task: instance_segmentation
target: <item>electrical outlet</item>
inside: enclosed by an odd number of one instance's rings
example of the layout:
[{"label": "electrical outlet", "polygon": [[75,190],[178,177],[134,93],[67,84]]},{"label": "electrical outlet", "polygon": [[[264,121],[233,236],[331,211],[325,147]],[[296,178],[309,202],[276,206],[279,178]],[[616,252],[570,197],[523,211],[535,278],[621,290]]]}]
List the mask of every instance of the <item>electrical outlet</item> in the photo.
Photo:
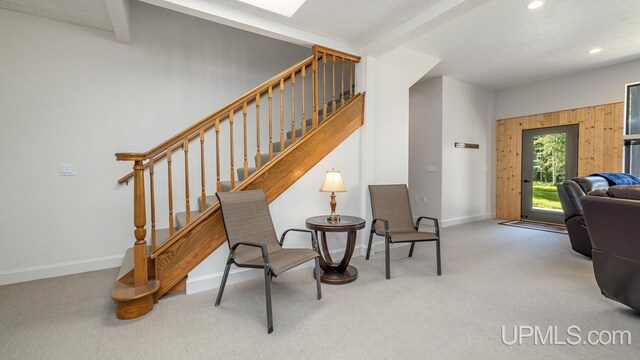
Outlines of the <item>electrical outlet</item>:
[{"label": "electrical outlet", "polygon": [[422,203],[425,204],[427,203],[427,198],[428,197],[424,196],[422,198]]},{"label": "electrical outlet", "polygon": [[76,174],[76,169],[75,164],[59,164],[59,176],[75,176]]},{"label": "electrical outlet", "polygon": [[437,171],[437,166],[433,165],[430,165],[426,167],[427,174],[428,173],[436,173]]}]

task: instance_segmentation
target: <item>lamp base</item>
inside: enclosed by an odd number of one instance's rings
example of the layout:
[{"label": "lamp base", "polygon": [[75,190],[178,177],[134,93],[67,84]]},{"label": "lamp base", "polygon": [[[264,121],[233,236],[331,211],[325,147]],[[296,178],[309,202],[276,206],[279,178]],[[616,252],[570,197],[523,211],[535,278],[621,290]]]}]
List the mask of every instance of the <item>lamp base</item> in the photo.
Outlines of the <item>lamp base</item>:
[{"label": "lamp base", "polygon": [[333,224],[341,223],[340,222],[340,216],[338,215],[333,214],[328,217],[327,218],[327,222]]}]

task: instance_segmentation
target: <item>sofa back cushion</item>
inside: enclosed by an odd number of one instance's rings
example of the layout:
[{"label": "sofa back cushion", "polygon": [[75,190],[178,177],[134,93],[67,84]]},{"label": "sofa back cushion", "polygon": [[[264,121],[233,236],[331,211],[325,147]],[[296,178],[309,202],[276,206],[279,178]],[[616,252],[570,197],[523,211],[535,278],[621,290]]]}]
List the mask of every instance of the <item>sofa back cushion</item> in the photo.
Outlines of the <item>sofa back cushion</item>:
[{"label": "sofa back cushion", "polygon": [[614,198],[629,199],[636,200],[640,200],[640,185],[616,185],[609,188],[607,192],[607,196]]}]

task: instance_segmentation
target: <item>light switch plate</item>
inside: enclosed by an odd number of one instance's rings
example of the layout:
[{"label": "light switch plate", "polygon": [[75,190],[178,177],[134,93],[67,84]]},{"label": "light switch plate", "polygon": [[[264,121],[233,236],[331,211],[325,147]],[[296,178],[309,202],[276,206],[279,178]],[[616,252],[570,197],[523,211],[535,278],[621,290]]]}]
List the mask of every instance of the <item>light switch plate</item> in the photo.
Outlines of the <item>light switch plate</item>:
[{"label": "light switch plate", "polygon": [[76,169],[75,164],[59,164],[59,175],[62,176],[75,176],[76,174]]}]

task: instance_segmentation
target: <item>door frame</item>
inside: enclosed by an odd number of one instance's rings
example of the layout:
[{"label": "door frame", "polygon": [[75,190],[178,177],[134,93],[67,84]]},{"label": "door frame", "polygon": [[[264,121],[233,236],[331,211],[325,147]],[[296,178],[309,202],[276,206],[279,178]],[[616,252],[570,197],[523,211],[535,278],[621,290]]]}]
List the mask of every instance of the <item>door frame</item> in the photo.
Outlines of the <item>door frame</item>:
[{"label": "door frame", "polygon": [[521,168],[521,175],[520,173],[521,187],[520,197],[521,207],[520,216],[522,220],[547,222],[564,224],[564,215],[561,211],[557,211],[538,209],[534,209],[532,205],[533,185],[532,177],[533,159],[533,140],[535,136],[550,134],[562,133],[566,133],[565,170],[565,179],[569,179],[577,176],[578,170],[579,124],[566,125],[528,129],[522,129]]}]

